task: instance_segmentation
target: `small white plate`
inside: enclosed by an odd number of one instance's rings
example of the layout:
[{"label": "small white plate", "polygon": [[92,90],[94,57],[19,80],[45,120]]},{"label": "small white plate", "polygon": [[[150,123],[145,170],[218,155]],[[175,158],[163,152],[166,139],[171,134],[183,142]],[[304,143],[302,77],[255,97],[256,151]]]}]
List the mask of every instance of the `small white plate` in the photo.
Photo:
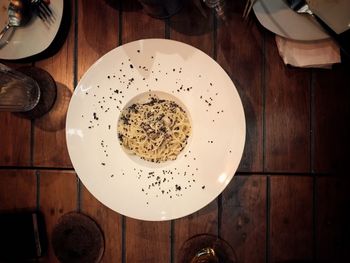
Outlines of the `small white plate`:
[{"label": "small white plate", "polygon": [[[53,21],[50,25],[45,24],[38,16],[34,16],[26,26],[16,28],[11,38],[7,44],[0,49],[0,59],[12,60],[21,59],[38,54],[47,49],[54,39],[59,29],[62,19],[64,0],[52,0],[49,6],[53,13],[54,14]],[[7,9],[9,0],[0,0],[0,31],[7,24]]]},{"label": "small white plate", "polygon": [[289,8],[286,3],[282,0],[257,0],[253,7],[253,9],[259,21],[265,28],[274,33],[278,35],[289,39],[306,41],[317,40],[325,39],[329,37],[319,25],[308,15],[302,15],[298,14]]},{"label": "small white plate", "polygon": [[[105,205],[124,215],[139,219],[156,221],[173,219],[188,215],[200,209],[216,198],[231,180],[240,162],[245,142],[246,125],[243,107],[238,93],[229,76],[213,59],[201,51],[184,43],[161,39],[148,39],[129,43],[112,50],[101,58],[85,73],[75,90],[68,109],[66,125],[66,135],[69,154],[76,172],[83,183],[92,194]],[[161,98],[176,100],[188,112],[192,128],[188,144],[176,160],[158,164],[145,161],[127,154],[120,145],[117,133],[117,123],[121,110],[138,96],[149,92],[159,94]]]}]

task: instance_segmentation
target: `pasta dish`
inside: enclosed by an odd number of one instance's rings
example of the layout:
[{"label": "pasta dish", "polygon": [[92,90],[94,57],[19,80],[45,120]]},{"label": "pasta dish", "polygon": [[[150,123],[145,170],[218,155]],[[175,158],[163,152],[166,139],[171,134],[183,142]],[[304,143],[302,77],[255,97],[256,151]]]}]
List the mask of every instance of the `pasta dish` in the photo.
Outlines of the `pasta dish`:
[{"label": "pasta dish", "polygon": [[164,162],[170,160],[175,160],[179,154],[187,144],[187,140],[191,131],[191,126],[187,114],[178,104],[173,101],[161,99],[153,96],[150,100],[144,103],[135,103],[123,109],[119,118],[117,130],[120,143],[128,153],[136,155],[145,160],[153,162]]}]

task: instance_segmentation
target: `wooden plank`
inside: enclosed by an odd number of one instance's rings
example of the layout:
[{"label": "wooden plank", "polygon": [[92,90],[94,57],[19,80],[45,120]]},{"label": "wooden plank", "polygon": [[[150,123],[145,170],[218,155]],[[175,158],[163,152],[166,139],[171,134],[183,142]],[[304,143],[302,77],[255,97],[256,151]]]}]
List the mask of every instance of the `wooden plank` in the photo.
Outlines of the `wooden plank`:
[{"label": "wooden plank", "polygon": [[314,79],[314,167],[315,172],[323,172],[346,171],[349,158],[348,150],[350,147],[350,128],[349,124],[350,114],[350,108],[349,104],[350,96],[350,79],[349,75],[350,69],[350,64],[337,65],[331,70],[315,70]]},{"label": "wooden plank", "polygon": [[[78,0],[78,63],[77,61],[78,81],[93,63],[106,53],[114,48],[118,46],[119,15],[119,11],[107,1],[88,1]],[[80,199],[81,201],[81,210],[85,213],[93,218],[99,225],[104,233],[105,243],[105,250],[102,262],[121,262],[122,252],[122,229],[121,216],[106,207],[94,198],[85,187],[82,187]]]},{"label": "wooden plank", "polygon": [[273,34],[268,33],[266,39],[266,82],[265,105],[265,171],[270,172],[310,172],[310,75],[311,71],[309,69],[293,68],[285,65],[278,53]]},{"label": "wooden plank", "polygon": [[[0,145],[2,145],[2,150],[0,153],[0,165],[7,166],[29,166],[31,162],[31,121],[17,116],[14,114],[7,112],[0,112],[0,121],[3,125],[0,126]],[[0,61],[0,62],[13,69],[18,68],[22,66],[28,66],[28,64],[17,64],[12,62],[4,61]],[[16,129],[11,129],[12,127],[16,127]]]},{"label": "wooden plank", "polygon": [[19,210],[36,210],[37,198],[37,181],[36,176],[34,171],[24,170],[0,170],[0,210],[14,211]]},{"label": "wooden plank", "polygon": [[59,262],[54,254],[51,242],[52,233],[53,229],[57,223],[59,218],[68,212],[75,211],[77,208],[77,181],[75,173],[54,171],[40,171],[39,201],[39,205],[40,209],[44,215],[49,244],[48,250],[48,254],[44,257],[44,262]]},{"label": "wooden plank", "polygon": [[217,61],[226,71],[230,76],[236,87],[241,97],[245,112],[246,122],[247,127],[245,148],[240,166],[237,171],[253,172],[252,171],[263,171],[263,110],[262,77],[263,71],[262,67],[263,63],[263,34],[261,29],[257,25],[258,23],[255,19],[254,22],[244,21],[242,17],[245,1],[227,1],[227,19],[225,23],[219,23],[217,31]]},{"label": "wooden plank", "polygon": [[171,245],[170,238],[170,221],[160,222],[156,222],[136,220],[131,218],[126,218],[125,231],[125,237],[126,261],[127,263],[158,262],[170,262],[170,249]]},{"label": "wooden plank", "polygon": [[105,249],[103,257],[101,263],[106,262],[104,263],[113,262],[122,262],[122,216],[113,211],[102,204],[84,187],[83,187],[81,191],[81,211],[85,214],[91,217],[100,227],[104,235],[105,245]]},{"label": "wooden plank", "polygon": [[[78,78],[79,80],[92,64],[99,58],[118,45],[118,23],[119,11],[114,8],[105,1],[100,2],[96,1],[88,1],[79,1],[78,27],[79,31],[78,36]],[[121,224],[119,216],[115,214],[101,204],[83,187],[81,199],[83,204],[82,209],[92,216],[98,222],[105,233],[106,243],[106,249],[104,259],[110,258],[118,261],[121,257],[121,234],[118,236]],[[102,41],[100,36],[104,36]]]},{"label": "wooden plank", "polygon": [[[125,223],[125,252],[126,262],[134,263],[139,262],[170,262],[170,235],[171,231],[170,226],[170,222],[154,222],[142,221],[129,218],[126,218]],[[165,26],[164,21],[152,18],[140,10],[140,6],[137,1],[123,1],[122,6],[123,10],[122,21],[122,43],[127,43],[136,40],[146,38],[164,38]]]},{"label": "wooden plank", "polygon": [[218,224],[217,217],[218,213],[217,200],[215,200],[197,212],[188,216],[178,219],[174,221],[174,241],[173,246],[175,262],[179,262],[179,256],[182,252],[180,250],[186,240],[196,235],[201,234],[208,234],[217,235],[217,230]]},{"label": "wooden plank", "polygon": [[56,82],[57,88],[57,97],[52,109],[49,112],[39,119],[35,120],[34,139],[34,165],[38,166],[53,167],[72,167],[66,146],[65,125],[66,115],[74,84],[74,8],[75,10],[74,1],[71,2],[72,12],[72,19],[69,33],[64,44],[58,52],[52,56],[36,63],[36,66],[45,70],[50,74]]},{"label": "wooden plank", "polygon": [[0,165],[5,166],[30,166],[31,164],[31,121],[14,115],[13,113],[5,112],[0,112],[0,143],[1,147],[0,156]]},{"label": "wooden plank", "polygon": [[307,262],[312,261],[313,253],[313,182],[311,177],[291,176],[271,176],[270,201],[270,251],[269,251],[271,262]]},{"label": "wooden plank", "polygon": [[265,176],[235,176],[222,195],[221,237],[229,243],[234,250],[237,257],[236,261],[241,263],[256,262],[265,262],[266,254],[266,185],[267,181]]},{"label": "wooden plank", "polygon": [[[179,41],[189,44],[201,50],[212,57],[214,48],[213,43],[213,16],[208,10],[205,17],[201,14],[199,9],[194,5],[194,1],[187,1],[183,9],[177,14],[170,19],[170,38]],[[174,234],[173,251],[175,262],[180,261],[179,257],[181,253],[180,249],[187,239],[198,234],[217,234],[217,217],[218,209],[216,200],[215,200],[196,213],[190,215],[174,221]]]},{"label": "wooden plank", "polygon": [[103,55],[114,48],[118,46],[119,11],[107,3],[112,1],[88,1],[78,0],[78,62],[77,66],[78,74],[78,80],[80,80],[83,75],[93,63]]},{"label": "wooden plank", "polygon": [[150,38],[164,38],[165,34],[165,22],[162,20],[153,18],[149,16],[141,10],[141,6],[138,2],[134,0],[128,1],[123,1],[122,6],[123,10],[122,21],[122,44],[141,39]]},{"label": "wooden plank", "polygon": [[350,202],[350,198],[348,193],[350,186],[350,181],[346,173],[341,176],[317,177],[316,200],[316,251],[316,258],[317,262],[328,262],[337,263],[350,262],[350,246],[349,237],[350,233],[348,225],[350,220],[350,215],[348,211]]}]

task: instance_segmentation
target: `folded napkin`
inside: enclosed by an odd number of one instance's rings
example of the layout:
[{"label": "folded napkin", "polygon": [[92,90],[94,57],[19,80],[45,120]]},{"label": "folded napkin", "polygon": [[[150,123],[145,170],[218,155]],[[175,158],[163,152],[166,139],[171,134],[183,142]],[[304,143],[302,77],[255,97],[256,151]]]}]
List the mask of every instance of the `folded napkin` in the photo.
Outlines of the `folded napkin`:
[{"label": "folded napkin", "polygon": [[341,62],[340,52],[339,48],[335,42],[331,39],[320,40],[316,41],[297,41],[284,38],[276,35],[275,38],[279,53],[285,63],[296,67],[300,67],[325,68],[331,68],[333,64]]}]

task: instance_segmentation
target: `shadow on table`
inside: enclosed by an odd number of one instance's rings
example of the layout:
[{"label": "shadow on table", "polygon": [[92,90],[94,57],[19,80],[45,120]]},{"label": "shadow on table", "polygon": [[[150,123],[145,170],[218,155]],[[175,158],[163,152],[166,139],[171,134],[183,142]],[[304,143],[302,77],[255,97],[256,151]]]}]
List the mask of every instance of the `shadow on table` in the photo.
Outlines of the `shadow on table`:
[{"label": "shadow on table", "polygon": [[104,1],[110,6],[115,9],[120,10],[126,11],[128,12],[133,11],[137,11],[142,9],[142,7],[140,3],[136,0],[120,1],[122,0],[102,0]]},{"label": "shadow on table", "polygon": [[[187,0],[184,5],[182,9],[176,14],[172,16],[169,20],[169,25],[171,29],[182,34],[189,35],[200,35],[204,34],[213,30],[213,15],[210,9],[205,7],[199,0]],[[143,12],[143,8],[141,4],[136,0],[123,1],[117,0],[103,0],[111,7],[117,10],[122,10],[122,12],[133,12],[138,11]]]},{"label": "shadow on table", "polygon": [[71,97],[72,97],[72,91],[62,83],[56,82],[57,90],[57,97],[55,102],[51,110],[42,117],[36,120],[35,121],[35,126],[41,129],[46,131],[53,132],[61,130],[65,128],[66,115]]},{"label": "shadow on table", "polygon": [[238,80],[236,80],[232,77],[235,84],[242,101],[245,116],[246,124],[246,135],[244,148],[240,164],[239,163],[238,171],[245,171],[254,170],[253,166],[258,165],[255,161],[259,159],[260,149],[256,146],[260,144],[258,140],[259,129],[258,125],[259,121],[254,104],[252,100],[241,86]]},{"label": "shadow on table", "polygon": [[181,34],[193,36],[203,35],[209,32],[212,32],[214,27],[214,15],[211,9],[208,8],[201,4],[201,2],[193,0],[194,1],[186,1],[186,3],[182,9],[179,13],[171,17],[169,25],[171,29]]}]

